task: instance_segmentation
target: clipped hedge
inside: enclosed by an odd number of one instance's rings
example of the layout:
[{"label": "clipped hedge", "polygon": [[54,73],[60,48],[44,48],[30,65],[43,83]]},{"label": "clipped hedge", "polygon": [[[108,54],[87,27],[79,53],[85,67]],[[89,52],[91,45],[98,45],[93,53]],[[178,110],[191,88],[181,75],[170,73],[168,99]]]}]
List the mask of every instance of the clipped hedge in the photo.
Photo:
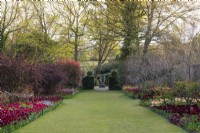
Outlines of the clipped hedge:
[{"label": "clipped hedge", "polygon": [[109,84],[109,80],[110,74],[107,74],[105,75],[106,79],[105,85],[108,86]]},{"label": "clipped hedge", "polygon": [[118,78],[116,77],[109,77],[109,90],[120,90],[120,86],[118,80]]},{"label": "clipped hedge", "polygon": [[89,90],[94,89],[94,77],[91,77],[88,76],[84,77],[82,82],[83,84],[83,89],[85,90]]}]

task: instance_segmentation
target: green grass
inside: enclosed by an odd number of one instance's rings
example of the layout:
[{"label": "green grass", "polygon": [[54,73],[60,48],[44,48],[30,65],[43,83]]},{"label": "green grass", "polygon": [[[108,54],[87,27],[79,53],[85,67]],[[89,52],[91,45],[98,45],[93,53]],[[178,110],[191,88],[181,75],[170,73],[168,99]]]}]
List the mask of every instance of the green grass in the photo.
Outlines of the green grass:
[{"label": "green grass", "polygon": [[152,112],[146,108],[139,106],[139,100],[133,100],[124,95],[123,93],[115,91],[102,92],[92,91],[83,91],[74,98],[64,100],[64,104],[60,105],[57,109],[44,115],[33,122],[27,125],[21,129],[16,131],[15,133],[184,133],[185,131],[178,127],[170,123],[164,118],[157,114]]}]

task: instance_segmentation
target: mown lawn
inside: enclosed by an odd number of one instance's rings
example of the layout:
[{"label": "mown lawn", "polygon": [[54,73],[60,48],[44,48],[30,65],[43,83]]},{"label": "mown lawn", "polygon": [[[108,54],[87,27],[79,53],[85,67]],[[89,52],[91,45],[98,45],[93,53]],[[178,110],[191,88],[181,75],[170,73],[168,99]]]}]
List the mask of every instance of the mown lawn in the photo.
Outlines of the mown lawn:
[{"label": "mown lawn", "polygon": [[139,100],[133,100],[127,97],[123,93],[116,91],[108,91],[104,92],[92,91],[83,91],[75,97],[71,99],[64,100],[64,104],[59,106],[57,109],[44,115],[33,122],[27,125],[21,129],[16,131],[15,133],[185,133],[182,129],[168,122],[167,120],[143,107],[139,106]]}]

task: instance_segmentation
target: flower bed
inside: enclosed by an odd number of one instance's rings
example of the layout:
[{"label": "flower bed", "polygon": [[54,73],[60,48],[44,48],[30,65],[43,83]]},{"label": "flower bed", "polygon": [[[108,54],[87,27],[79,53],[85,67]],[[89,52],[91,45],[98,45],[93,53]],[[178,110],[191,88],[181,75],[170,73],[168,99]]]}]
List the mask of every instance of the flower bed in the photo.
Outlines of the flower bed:
[{"label": "flower bed", "polygon": [[185,129],[189,132],[194,133],[199,133],[200,131],[200,107],[197,105],[164,105],[166,106],[163,105],[159,106],[152,106],[151,109],[161,114],[162,115],[166,116],[170,121],[172,123],[181,127]]},{"label": "flower bed", "polygon": [[146,91],[140,89],[139,87],[133,86],[126,86],[124,87],[123,87],[122,91],[126,94],[134,99],[146,100],[151,99],[153,98],[154,94],[153,95],[154,91],[154,90],[149,89],[148,91],[144,90]]},{"label": "flower bed", "polygon": [[140,105],[147,107],[153,111],[160,114],[165,117],[172,123],[176,125],[181,127],[187,131],[191,133],[200,133],[200,92],[199,94],[200,89],[200,85],[199,83],[184,81],[182,82],[178,82],[174,83],[176,84],[174,88],[170,88],[166,86],[153,86],[152,82],[147,82],[142,85],[138,87],[129,86],[124,87],[123,91],[129,96],[135,99],[136,98],[140,99]]},{"label": "flower bed", "polygon": [[139,98],[139,89],[136,87],[128,87],[123,89],[124,93],[131,97],[135,99]]},{"label": "flower bed", "polygon": [[36,98],[31,98],[29,102],[13,103],[4,105],[0,105],[0,133],[8,133],[25,125],[34,120],[40,116],[44,114],[44,113],[56,108],[56,106],[62,103],[62,98],[58,97],[34,97]]}]

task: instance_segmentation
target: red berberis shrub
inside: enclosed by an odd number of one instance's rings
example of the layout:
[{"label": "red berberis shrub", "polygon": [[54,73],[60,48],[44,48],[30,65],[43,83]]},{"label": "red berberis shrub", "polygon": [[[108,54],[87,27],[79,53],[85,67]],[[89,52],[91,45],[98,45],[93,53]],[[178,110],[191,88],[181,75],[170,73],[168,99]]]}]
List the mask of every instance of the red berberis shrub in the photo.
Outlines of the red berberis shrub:
[{"label": "red berberis shrub", "polygon": [[43,90],[43,94],[52,94],[59,90],[59,88],[62,88],[67,81],[66,77],[63,70],[62,66],[58,64],[43,64],[45,65],[41,65],[42,72],[43,78],[43,83],[42,81],[41,87]]},{"label": "red berberis shrub", "polygon": [[[0,86],[3,91],[6,91],[11,93],[14,92],[22,92],[26,86],[30,86],[33,90],[35,95],[39,95],[42,91],[44,95],[45,94],[51,94],[55,92],[58,88],[62,88],[62,87],[67,81],[67,77],[65,73],[64,74],[63,66],[59,64],[28,64],[25,59],[21,56],[21,57],[11,59],[6,57],[7,56],[0,55]],[[72,73],[76,75],[76,73],[70,72],[72,76]]]},{"label": "red berberis shrub", "polygon": [[40,69],[37,65],[33,64],[27,64],[25,60],[21,55],[21,57],[13,58],[9,58],[3,55],[0,55],[0,85],[2,90],[5,91],[12,92],[18,90],[20,90],[19,91],[27,86],[27,85],[32,86],[33,89],[35,93],[39,93],[40,91],[40,85],[43,79],[43,77]]}]

